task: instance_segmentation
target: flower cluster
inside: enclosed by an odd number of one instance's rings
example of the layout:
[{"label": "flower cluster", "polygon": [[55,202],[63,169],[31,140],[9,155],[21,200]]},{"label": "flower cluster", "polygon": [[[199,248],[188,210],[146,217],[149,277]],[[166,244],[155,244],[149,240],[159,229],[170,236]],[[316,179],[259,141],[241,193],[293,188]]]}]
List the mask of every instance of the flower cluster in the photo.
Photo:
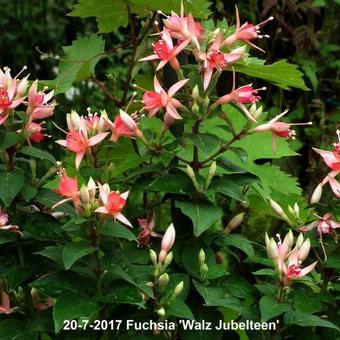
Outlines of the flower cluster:
[{"label": "flower cluster", "polygon": [[281,283],[285,286],[290,286],[293,280],[303,277],[313,270],[317,263],[315,262],[302,269],[302,263],[308,256],[311,247],[309,239],[304,240],[302,232],[299,236],[293,249],[294,237],[292,231],[289,230],[282,243],[280,235],[277,235],[278,239],[277,243],[274,238],[269,238],[267,232],[265,238],[267,253],[269,257],[273,259],[274,265],[278,276]]},{"label": "flower cluster", "polygon": [[113,122],[109,119],[105,110],[102,110],[100,116],[97,113],[84,116],[80,116],[75,110],[66,115],[68,131],[63,131],[66,135],[66,139],[62,140],[57,140],[56,143],[65,147],[70,151],[76,154],[75,161],[76,168],[78,169],[85,155],[92,157],[95,156],[96,146],[100,143],[111,133],[111,141],[117,142],[120,137],[126,136],[131,138],[135,136],[142,138],[144,138],[142,133],[139,129],[134,119],[124,111],[120,110],[120,114],[115,118]]},{"label": "flower cluster", "polygon": [[[79,190],[79,185],[77,177],[69,177],[63,168],[60,172],[60,178],[59,187],[56,191],[57,193],[66,198],[55,204],[53,208],[55,208],[67,202],[72,202],[76,211],[80,214],[88,217],[92,215],[94,212],[99,214],[103,217],[107,216],[111,216],[115,219],[131,227],[131,224],[121,212],[125,205],[129,192],[120,193],[119,191],[111,191],[111,190],[108,184],[95,183],[91,177],[86,185],[82,185]],[[97,197],[97,191],[99,192]]]},{"label": "flower cluster", "polygon": [[49,117],[53,114],[56,103],[53,99],[54,89],[46,94],[47,87],[44,87],[43,90],[38,90],[38,80],[34,81],[29,87],[28,75],[22,79],[18,78],[22,72],[26,70],[25,66],[20,73],[13,78],[9,68],[5,67],[2,71],[0,68],[0,125],[11,126],[14,124],[15,109],[21,105],[26,106],[26,117],[19,131],[28,141],[38,143],[42,141],[45,137],[42,126],[44,122],[37,123],[36,121]]}]

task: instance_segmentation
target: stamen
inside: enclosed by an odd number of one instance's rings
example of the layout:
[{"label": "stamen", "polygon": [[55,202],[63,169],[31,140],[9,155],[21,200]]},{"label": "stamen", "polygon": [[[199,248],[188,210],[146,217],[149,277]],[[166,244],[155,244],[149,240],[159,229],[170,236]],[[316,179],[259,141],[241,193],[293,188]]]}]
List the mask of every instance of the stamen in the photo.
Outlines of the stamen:
[{"label": "stamen", "polygon": [[290,123],[290,125],[295,126],[311,125],[314,124],[312,122],[308,122],[306,123]]},{"label": "stamen", "polygon": [[15,77],[14,79],[17,79],[19,75],[27,69],[27,66],[26,65],[24,66],[23,67]]},{"label": "stamen", "polygon": [[133,85],[132,83],[132,87],[139,89],[145,92],[150,91],[134,83]]},{"label": "stamen", "polygon": [[259,23],[254,27],[256,28],[260,28],[258,27],[262,26],[270,21],[274,20],[274,17],[272,16],[267,19]]},{"label": "stamen", "polygon": [[279,242],[277,243],[282,244],[282,242],[280,234],[276,234],[276,236],[279,241]]},{"label": "stamen", "polygon": [[340,130],[338,129],[337,128],[336,133],[338,137],[339,143],[340,141]]}]

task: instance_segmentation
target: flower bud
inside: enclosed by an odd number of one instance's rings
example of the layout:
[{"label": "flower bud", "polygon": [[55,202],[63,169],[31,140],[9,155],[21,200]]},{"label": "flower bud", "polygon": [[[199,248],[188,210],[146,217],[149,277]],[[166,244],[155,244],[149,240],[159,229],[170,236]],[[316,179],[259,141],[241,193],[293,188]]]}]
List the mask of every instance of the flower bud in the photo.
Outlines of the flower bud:
[{"label": "flower bud", "polygon": [[301,246],[298,253],[298,257],[299,261],[304,261],[307,257],[309,253],[311,245],[310,240],[308,239],[306,239]]},{"label": "flower bud", "polygon": [[80,189],[79,196],[81,201],[83,205],[89,204],[90,202],[90,197],[87,187],[83,184]]},{"label": "flower bud", "polygon": [[270,205],[273,211],[277,214],[283,219],[290,222],[289,218],[287,216],[282,208],[278,203],[271,199],[269,199]]},{"label": "flower bud", "polygon": [[199,190],[199,185],[196,179],[196,177],[192,167],[188,164],[187,163],[186,171],[188,175],[192,181],[193,184],[196,190]]},{"label": "flower bud", "polygon": [[197,84],[196,84],[193,89],[192,91],[192,95],[191,96],[195,103],[199,97],[199,89]]},{"label": "flower bud", "polygon": [[228,233],[227,234],[234,230],[243,222],[244,216],[245,215],[244,212],[242,212],[233,217],[228,224],[224,230],[224,233]]},{"label": "flower bud", "polygon": [[320,183],[315,189],[311,197],[310,203],[312,204],[315,203],[319,203],[320,200],[322,195],[322,184]]},{"label": "flower bud", "polygon": [[216,161],[213,161],[210,166],[207,179],[206,181],[205,188],[208,189],[209,185],[210,187],[211,181],[215,175],[216,174],[217,164],[216,166]]},{"label": "flower bud", "polygon": [[182,281],[178,284],[177,285],[174,290],[174,295],[175,293],[176,297],[182,293],[184,286],[184,281]]},{"label": "flower bud", "polygon": [[96,185],[93,179],[92,178],[91,176],[88,182],[87,187],[87,188],[89,195],[89,199],[90,203],[93,203],[95,199],[96,191]]},{"label": "flower bud", "polygon": [[158,279],[158,283],[161,288],[163,288],[168,284],[169,280],[169,275],[166,273],[162,274]]},{"label": "flower bud", "polygon": [[108,116],[106,110],[101,110],[101,114],[98,123],[98,132],[103,132],[107,130],[107,124]]},{"label": "flower bud", "polygon": [[174,243],[176,234],[175,229],[173,224],[171,223],[169,227],[167,229],[162,239],[161,246],[161,251],[159,255],[159,262],[162,263],[165,259],[169,251],[172,247]]},{"label": "flower bud", "polygon": [[203,105],[206,109],[208,107],[210,102],[210,98],[207,96],[206,96],[203,101]]},{"label": "flower bud", "polygon": [[173,258],[173,254],[171,251],[166,257],[164,261],[163,267],[162,267],[164,271],[171,263]]},{"label": "flower bud", "polygon": [[165,309],[162,307],[157,310],[157,314],[162,317],[165,316]]},{"label": "flower bud", "polygon": [[26,77],[22,79],[19,83],[17,87],[17,89],[16,93],[18,97],[21,97],[25,95],[27,89],[28,83],[28,76],[26,76]]},{"label": "flower bud", "polygon": [[205,262],[205,260],[206,256],[204,251],[202,248],[199,253],[199,256],[198,256],[200,267],[202,267]]},{"label": "flower bud", "polygon": [[202,278],[206,279],[205,278],[209,270],[208,266],[205,262],[200,269],[200,271]]},{"label": "flower bud", "polygon": [[120,109],[120,117],[122,121],[130,130],[135,132],[136,131],[138,130],[137,124],[136,123],[127,113]]},{"label": "flower bud", "polygon": [[192,113],[194,114],[198,114],[199,110],[199,107],[197,103],[194,103],[192,106]]},{"label": "flower bud", "polygon": [[157,264],[157,255],[155,251],[151,249],[150,248],[149,253],[150,259],[153,265],[156,266]]},{"label": "flower bud", "polygon": [[[71,130],[74,129],[78,130],[81,124],[81,119],[79,115],[76,111],[72,110],[70,116],[71,126]],[[70,131],[70,126],[68,126],[68,127]]]},{"label": "flower bud", "polygon": [[299,218],[300,214],[300,211],[299,206],[296,202],[294,205],[294,212],[296,217]]},{"label": "flower bud", "polygon": [[303,233],[300,233],[296,242],[296,247],[299,248],[301,247],[304,241]]}]

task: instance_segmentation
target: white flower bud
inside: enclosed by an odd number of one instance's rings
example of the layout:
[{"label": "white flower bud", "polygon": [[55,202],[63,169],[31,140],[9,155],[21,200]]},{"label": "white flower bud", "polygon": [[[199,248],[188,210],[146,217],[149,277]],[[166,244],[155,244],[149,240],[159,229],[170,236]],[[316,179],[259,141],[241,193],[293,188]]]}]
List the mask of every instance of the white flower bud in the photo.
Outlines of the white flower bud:
[{"label": "white flower bud", "polygon": [[320,183],[315,189],[311,197],[310,203],[312,204],[315,203],[319,203],[320,200],[322,195],[322,184]]},{"label": "white flower bud", "polygon": [[224,230],[225,233],[229,233],[234,230],[243,222],[244,216],[245,215],[244,212],[242,212],[233,217],[228,224]]}]

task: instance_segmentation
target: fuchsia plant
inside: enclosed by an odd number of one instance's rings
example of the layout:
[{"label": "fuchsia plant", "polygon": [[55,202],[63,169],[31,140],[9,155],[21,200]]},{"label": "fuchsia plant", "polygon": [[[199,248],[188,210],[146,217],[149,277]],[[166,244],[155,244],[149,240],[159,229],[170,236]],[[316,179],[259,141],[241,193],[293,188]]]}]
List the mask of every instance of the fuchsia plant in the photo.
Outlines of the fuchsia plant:
[{"label": "fuchsia plant", "polygon": [[[245,80],[241,74],[249,75],[247,68],[255,69],[260,78],[268,80],[268,66],[250,56],[252,48],[265,52],[254,42],[269,35],[260,33],[260,28],[274,18],[270,18],[257,25],[246,22],[242,24],[236,7],[235,27],[224,23],[200,22],[181,4],[180,14],[157,10],[143,23],[139,36],[135,31],[133,6],[127,5],[131,31],[132,58],[121,100],[117,100],[93,73],[90,78],[116,106],[80,116],[74,108],[68,113],[60,111],[54,98],[54,90],[49,91],[36,80],[13,78],[8,68],[0,71],[0,154],[2,162],[0,169],[0,239],[18,259],[17,266],[0,276],[0,313],[27,321],[28,330],[37,315],[43,315],[54,327],[52,331],[38,331],[38,338],[59,338],[65,335],[63,320],[87,320],[90,325],[94,320],[143,319],[149,318],[158,322],[197,319],[213,310],[209,318],[228,318],[235,313],[235,320],[270,320],[277,317],[285,325],[262,338],[287,337],[286,329],[298,318],[298,327],[307,316],[297,308],[298,302],[291,302],[304,290],[300,287],[307,282],[314,290],[329,294],[335,289],[329,282],[336,276],[325,252],[333,254],[340,225],[331,204],[319,204],[323,195],[323,186],[328,182],[336,197],[340,198],[340,185],[336,178],[340,171],[340,142],[330,151],[313,148],[331,170],[316,188],[308,205],[295,191],[289,192],[292,179],[275,165],[256,162],[274,158],[293,154],[287,142],[298,134],[291,127],[311,124],[285,121],[288,109],[269,118],[259,102],[267,87],[255,85],[255,79]],[[276,241],[257,216],[271,215],[281,220],[273,229],[289,228],[283,242],[278,231]],[[47,121],[57,111],[67,127],[52,130],[53,143],[47,144],[47,131],[53,129]],[[81,64],[76,78],[83,79],[96,60],[110,53],[102,51]],[[185,339],[185,333],[178,330],[163,331],[156,327],[147,336],[162,334],[170,339]],[[325,257],[320,259],[318,242],[303,235],[316,228]],[[216,84],[222,72],[232,72],[232,81],[218,85],[224,91],[216,91]],[[313,315],[314,326],[338,327]],[[110,338],[106,329],[98,333],[98,339]],[[146,84],[134,74],[140,68]],[[295,85],[282,79],[283,89]],[[76,65],[79,61],[66,59],[61,62]],[[111,329],[114,338],[120,336],[119,329]],[[300,80],[301,74],[294,67],[293,75]],[[65,139],[57,139],[58,130],[65,134]],[[126,331],[125,335],[135,337],[136,331]],[[266,259],[261,235],[265,235]],[[50,151],[56,154],[63,162],[56,160]],[[252,240],[247,239],[251,233],[256,234]],[[299,233],[294,246],[294,233]]]}]

